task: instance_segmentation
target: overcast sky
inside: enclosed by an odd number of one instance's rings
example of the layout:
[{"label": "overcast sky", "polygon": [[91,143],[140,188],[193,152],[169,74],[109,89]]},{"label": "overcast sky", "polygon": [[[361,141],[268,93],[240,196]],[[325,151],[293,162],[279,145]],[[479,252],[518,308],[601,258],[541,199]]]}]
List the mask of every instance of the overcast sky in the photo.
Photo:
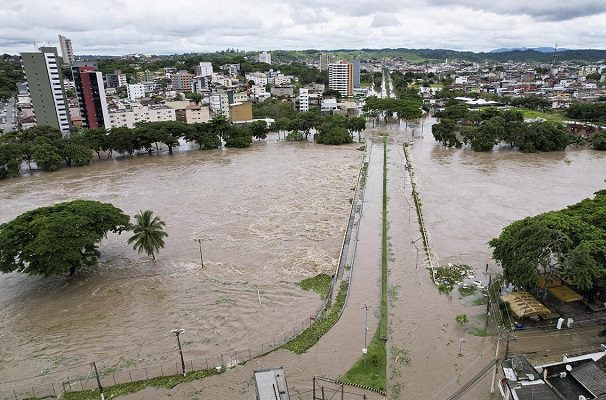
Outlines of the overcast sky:
[{"label": "overcast sky", "polygon": [[80,0],[0,0],[0,52],[16,53],[35,49],[34,43],[58,44],[57,34],[62,34],[72,39],[75,53],[113,55],[133,53],[160,54],[212,51],[234,48],[243,50],[369,48],[401,47],[412,48],[446,48],[458,50],[487,51],[501,47],[532,47],[557,45],[568,48],[606,48],[606,1],[599,0],[312,0]]}]

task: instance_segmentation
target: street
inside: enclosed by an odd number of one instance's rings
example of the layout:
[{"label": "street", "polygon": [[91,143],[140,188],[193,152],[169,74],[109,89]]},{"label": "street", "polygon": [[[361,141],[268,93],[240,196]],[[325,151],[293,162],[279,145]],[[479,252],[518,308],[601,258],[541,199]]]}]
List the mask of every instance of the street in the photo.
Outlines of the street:
[{"label": "street", "polygon": [[16,117],[17,109],[14,98],[10,98],[6,103],[3,103],[0,109],[0,128],[4,132],[8,132],[12,131],[16,129],[17,118]]}]

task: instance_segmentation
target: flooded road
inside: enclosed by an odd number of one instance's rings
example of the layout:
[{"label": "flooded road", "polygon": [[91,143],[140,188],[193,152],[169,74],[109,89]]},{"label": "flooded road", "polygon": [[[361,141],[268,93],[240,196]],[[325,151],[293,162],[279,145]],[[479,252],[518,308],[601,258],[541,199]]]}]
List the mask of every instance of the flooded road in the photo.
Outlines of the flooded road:
[{"label": "flooded road", "polygon": [[[388,398],[410,398],[414,396],[439,399],[447,397],[468,381],[495,357],[495,338],[472,335],[455,322],[455,316],[464,312],[481,329],[485,308],[461,299],[456,290],[449,295],[440,294],[423,267],[423,254],[417,268],[415,248],[411,242],[418,239],[420,235],[411,195],[409,178],[405,172],[401,143],[410,140],[416,141],[410,149],[431,247],[441,263],[466,263],[476,267],[476,279],[488,281],[483,268],[489,262],[492,273],[500,270],[491,261],[491,250],[486,242],[499,234],[503,227],[517,219],[573,204],[603,188],[606,175],[606,154],[589,150],[570,149],[565,152],[541,154],[524,154],[504,148],[490,153],[476,153],[470,150],[442,148],[431,136],[432,119],[427,118],[422,127],[410,123],[407,130],[404,125],[383,125],[370,131],[372,136],[386,130],[390,134],[388,175],[390,263],[390,291],[398,295],[390,295],[390,330],[388,368]],[[490,374],[462,398],[489,399]]]},{"label": "flooded road", "polygon": [[[302,291],[294,282],[321,272],[332,273],[335,268],[362,154],[355,146],[336,147],[269,141],[243,150],[192,151],[172,156],[143,156],[98,162],[88,167],[63,169],[57,172],[6,180],[0,183],[0,222],[5,222],[30,209],[55,203],[80,198],[110,202],[132,216],[140,210],[151,209],[166,221],[169,236],[155,263],[126,245],[127,235],[111,235],[101,243],[101,266],[96,271],[82,271],[69,283],[62,277],[43,278],[13,274],[0,274],[0,382],[42,374],[54,382],[74,374],[74,367],[96,360],[106,367],[124,367],[144,364],[173,357],[175,344],[170,329],[185,327],[184,350],[190,359],[255,346],[290,329],[310,315],[321,303],[316,293]],[[204,269],[200,264],[198,237],[203,245]]]}]

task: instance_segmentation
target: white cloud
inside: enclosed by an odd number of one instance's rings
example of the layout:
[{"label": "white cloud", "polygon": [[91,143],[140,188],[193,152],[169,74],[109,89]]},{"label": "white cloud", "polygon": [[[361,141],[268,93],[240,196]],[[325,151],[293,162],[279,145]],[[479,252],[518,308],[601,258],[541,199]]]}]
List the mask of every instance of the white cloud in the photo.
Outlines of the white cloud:
[{"label": "white cloud", "polygon": [[448,48],[480,51],[499,47],[550,46],[557,42],[563,48],[604,48],[606,41],[606,3],[582,0],[567,2],[544,0],[525,1],[507,0],[492,2],[465,0],[354,0],[338,3],[321,0],[258,0],[254,2],[243,0],[210,0],[194,2],[155,0],[33,0],[21,2],[4,0],[0,21],[0,52],[15,53],[34,49],[33,43],[48,42],[56,45],[58,33],[71,37],[76,54],[176,53],[220,50],[231,47],[246,50],[364,48],[402,47],[415,48]]}]

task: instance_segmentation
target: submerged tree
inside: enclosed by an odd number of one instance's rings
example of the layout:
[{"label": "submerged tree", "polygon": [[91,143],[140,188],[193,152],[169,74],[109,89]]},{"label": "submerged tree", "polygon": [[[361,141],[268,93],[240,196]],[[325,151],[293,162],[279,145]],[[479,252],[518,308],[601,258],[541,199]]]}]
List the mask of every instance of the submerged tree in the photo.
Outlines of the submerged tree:
[{"label": "submerged tree", "polygon": [[79,268],[96,265],[99,255],[98,244],[109,232],[120,233],[130,229],[129,216],[111,204],[85,200],[76,200],[28,211],[7,223],[0,225],[0,271],[5,273],[17,271],[30,274],[47,275],[60,274],[68,271],[71,277]]},{"label": "submerged tree", "polygon": [[134,244],[134,249],[140,253],[144,251],[155,260],[155,253],[165,246],[164,238],[169,236],[163,229],[165,223],[158,216],[153,216],[153,212],[149,210],[141,211],[135,218],[136,222],[133,228],[134,235],[127,240],[129,244]]}]

